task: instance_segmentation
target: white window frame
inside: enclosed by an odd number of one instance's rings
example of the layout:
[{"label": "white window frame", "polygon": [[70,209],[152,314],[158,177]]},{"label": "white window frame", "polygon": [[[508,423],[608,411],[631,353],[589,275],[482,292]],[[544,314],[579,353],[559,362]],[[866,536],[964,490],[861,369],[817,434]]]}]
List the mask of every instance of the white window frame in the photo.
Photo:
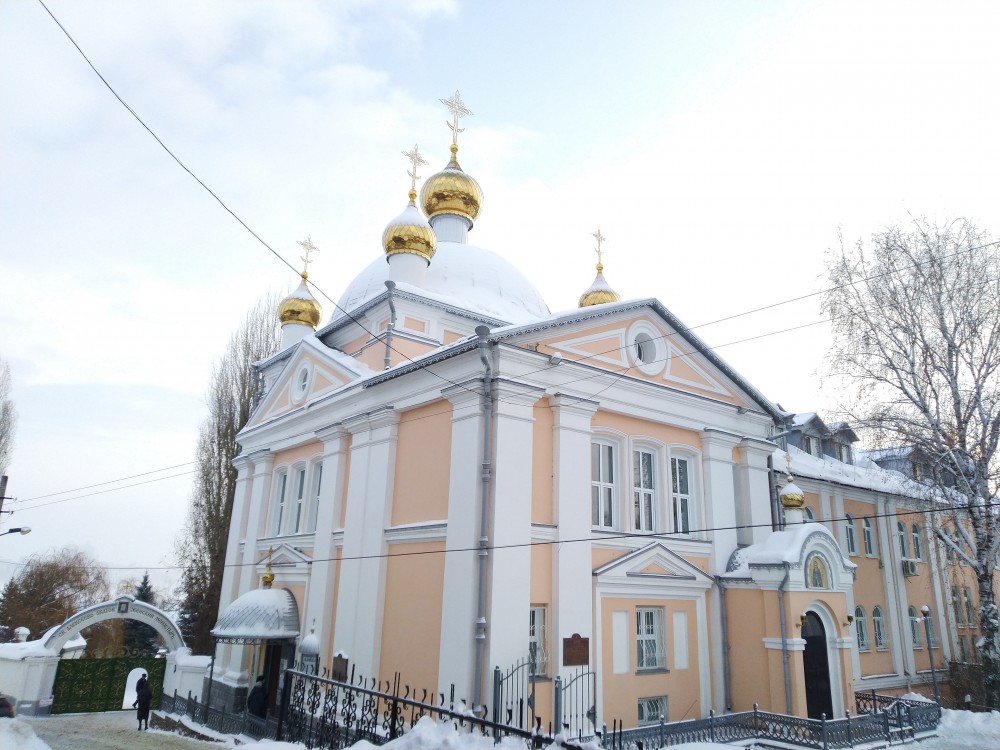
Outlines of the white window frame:
[{"label": "white window frame", "polygon": [[897,541],[900,553],[902,559],[910,559],[907,540],[907,533],[905,525],[902,521],[897,521]]},{"label": "white window frame", "polygon": [[880,606],[876,605],[872,611],[872,619],[874,642],[877,651],[886,651],[888,648],[888,640],[884,617]]},{"label": "white window frame", "polygon": [[643,697],[638,698],[637,705],[638,726],[646,726],[658,724],[661,718],[665,723],[668,719],[668,696],[662,695],[663,696]]},{"label": "white window frame", "polygon": [[863,538],[865,551],[865,555],[869,557],[876,557],[875,539],[872,521],[871,517],[864,517],[863,522]]},{"label": "white window frame", "polygon": [[849,445],[841,443],[836,443],[837,458],[842,462],[848,464],[852,464],[851,448]]},{"label": "white window frame", "polygon": [[[632,452],[632,501],[633,523],[635,531],[653,532],[659,530],[658,467],[658,452],[645,444],[634,445]],[[649,487],[645,486],[647,478],[642,476],[640,468],[643,458],[647,456],[650,471],[648,479]]]},{"label": "white window frame", "polygon": [[666,648],[664,636],[664,609],[660,607],[636,607],[636,657],[637,671],[663,670],[667,668],[666,655]]},{"label": "white window frame", "polygon": [[296,534],[300,533],[305,499],[307,470],[305,465],[298,465],[293,468],[295,481],[293,486],[295,495],[294,509],[294,513],[291,518],[292,524],[291,533]]},{"label": "white window frame", "polygon": [[317,461],[312,465],[310,475],[310,483],[312,494],[309,513],[309,521],[307,527],[307,532],[312,533],[316,531],[318,519],[323,471],[323,465],[322,461]]},{"label": "white window frame", "polygon": [[917,524],[913,524],[911,529],[912,533],[912,545],[913,559],[918,560],[923,560],[923,551],[922,553],[923,546],[921,542],[921,527]]},{"label": "white window frame", "polygon": [[968,627],[973,628],[977,627],[975,608],[972,601],[971,587],[964,587],[963,590],[964,606]]},{"label": "white window frame", "polygon": [[815,521],[815,515],[813,510],[810,507],[802,505],[802,509],[803,515],[806,520],[810,522]]},{"label": "white window frame", "polygon": [[802,435],[802,441],[803,451],[810,455],[818,458],[822,457],[821,443],[820,438],[809,435]]},{"label": "white window frame", "polygon": [[[604,529],[616,529],[620,512],[618,506],[618,486],[620,471],[618,464],[620,449],[619,443],[605,439],[594,439],[591,445],[591,467],[592,489],[591,520],[593,528]],[[594,448],[598,448],[598,471],[595,479]],[[606,452],[611,453],[605,467]],[[610,470],[610,474],[605,474],[605,468]],[[610,509],[610,524],[607,516]],[[598,512],[595,520],[595,511]]]},{"label": "white window frame", "polygon": [[274,506],[274,522],[272,528],[272,536],[277,536],[282,534],[282,527],[284,520],[284,514],[287,490],[288,468],[284,468],[275,473],[275,489],[273,498]]},{"label": "white window frame", "polygon": [[[697,482],[694,468],[696,464],[694,458],[690,454],[678,452],[672,452],[669,459],[670,475],[670,502],[672,530],[675,534],[693,536],[697,527],[693,521],[697,520],[696,502]],[[678,483],[678,468],[682,460],[686,465],[687,492],[681,492]]]},{"label": "white window frame", "polygon": [[912,605],[908,607],[908,614],[910,622],[911,634],[914,648],[923,648],[923,643],[922,629],[923,625],[922,620],[915,609]]},{"label": "white window frame", "polygon": [[532,605],[529,609],[528,639],[529,643],[529,662],[532,676],[547,676],[549,672],[550,661],[548,645],[547,610],[547,605]]},{"label": "white window frame", "polygon": [[854,619],[856,640],[859,651],[863,651],[867,652],[871,650],[871,642],[869,636],[866,612],[862,606],[856,606]]},{"label": "white window frame", "polygon": [[966,624],[960,596],[960,590],[958,586],[951,586],[951,598],[953,611],[956,622],[956,626],[962,628],[966,627]]},{"label": "white window frame", "polygon": [[850,514],[845,514],[845,526],[847,551],[849,556],[857,556],[858,552],[857,547],[857,534],[854,516]]}]

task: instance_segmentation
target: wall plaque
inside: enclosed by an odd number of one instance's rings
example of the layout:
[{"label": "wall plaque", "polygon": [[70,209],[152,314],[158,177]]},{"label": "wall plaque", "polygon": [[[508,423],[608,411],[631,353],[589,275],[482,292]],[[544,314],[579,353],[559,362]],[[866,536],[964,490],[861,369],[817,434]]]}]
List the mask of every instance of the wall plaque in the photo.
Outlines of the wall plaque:
[{"label": "wall plaque", "polygon": [[585,666],[589,665],[589,638],[584,638],[575,632],[571,637],[563,639],[563,666]]}]

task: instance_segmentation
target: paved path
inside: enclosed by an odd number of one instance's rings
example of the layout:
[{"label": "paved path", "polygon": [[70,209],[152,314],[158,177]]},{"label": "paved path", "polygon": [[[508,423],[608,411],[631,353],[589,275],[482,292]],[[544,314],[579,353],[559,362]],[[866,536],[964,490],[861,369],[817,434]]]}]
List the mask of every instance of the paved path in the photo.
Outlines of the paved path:
[{"label": "paved path", "polygon": [[199,750],[205,748],[224,749],[223,744],[190,739],[179,735],[152,729],[145,731],[137,731],[138,723],[135,718],[135,711],[78,714],[65,714],[46,717],[19,717],[32,725],[37,735],[54,750]]}]

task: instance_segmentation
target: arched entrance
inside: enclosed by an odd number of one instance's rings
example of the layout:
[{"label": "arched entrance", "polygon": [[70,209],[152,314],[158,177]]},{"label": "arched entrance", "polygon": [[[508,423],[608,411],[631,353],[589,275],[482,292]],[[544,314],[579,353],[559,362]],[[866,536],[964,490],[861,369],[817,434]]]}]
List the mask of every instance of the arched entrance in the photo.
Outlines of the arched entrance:
[{"label": "arched entrance", "polygon": [[[151,655],[93,659],[60,660],[50,683],[48,694],[52,695],[51,712],[56,713],[121,710],[131,675],[137,668],[146,672],[153,696],[153,708],[157,707],[162,693],[167,659]],[[114,600],[89,607],[73,615],[47,636],[43,645],[56,654],[60,653],[65,644],[83,628],[109,619],[129,619],[138,621],[150,626],[161,636],[168,652],[173,652],[184,646],[183,635],[164,611],[126,595]]]},{"label": "arched entrance", "polygon": [[833,705],[831,689],[830,668],[826,629],[820,617],[814,611],[808,611],[806,620],[802,627],[801,636],[806,642],[803,661],[806,694],[807,712],[810,719],[819,719],[824,713],[827,719],[833,718]]}]

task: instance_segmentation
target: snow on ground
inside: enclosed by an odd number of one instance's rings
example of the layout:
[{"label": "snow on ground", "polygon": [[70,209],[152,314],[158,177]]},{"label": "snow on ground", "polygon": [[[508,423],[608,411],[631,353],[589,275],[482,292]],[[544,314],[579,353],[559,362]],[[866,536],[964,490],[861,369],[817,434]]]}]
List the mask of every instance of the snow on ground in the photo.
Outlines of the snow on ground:
[{"label": "snow on ground", "polygon": [[51,750],[50,746],[38,738],[30,724],[20,719],[0,719],[0,746],[6,750]]},{"label": "snow on ground", "polygon": [[981,750],[1000,748],[1000,712],[981,713],[944,709],[937,737],[920,743],[915,747],[921,750],[964,750],[968,748],[983,749]]}]

